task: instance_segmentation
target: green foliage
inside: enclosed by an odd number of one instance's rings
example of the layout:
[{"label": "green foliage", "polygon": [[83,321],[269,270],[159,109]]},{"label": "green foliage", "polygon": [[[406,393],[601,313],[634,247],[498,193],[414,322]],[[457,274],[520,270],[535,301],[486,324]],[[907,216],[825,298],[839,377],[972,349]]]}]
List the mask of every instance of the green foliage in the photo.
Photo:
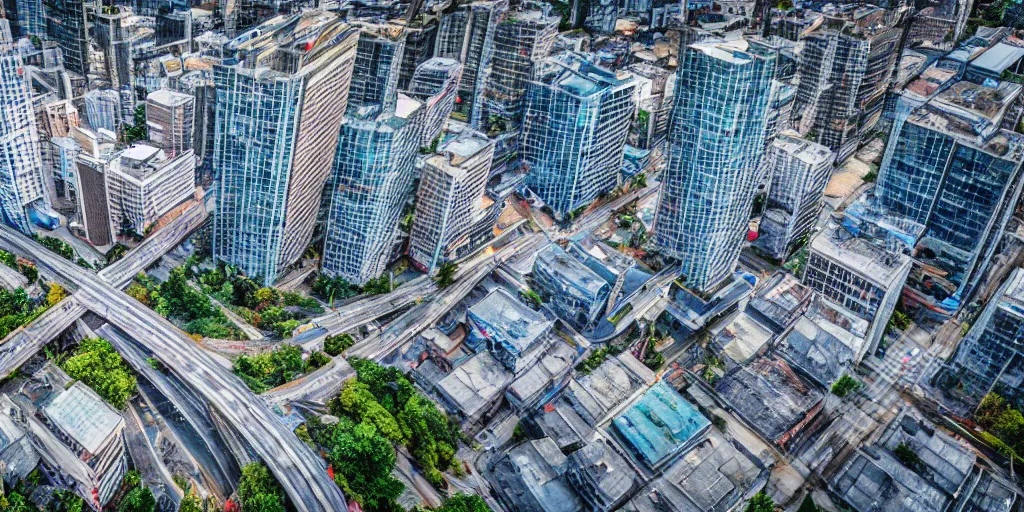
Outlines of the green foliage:
[{"label": "green foliage", "polygon": [[576,366],[576,371],[582,375],[586,375],[590,373],[599,366],[609,357],[620,354],[625,347],[614,345],[608,345],[596,349],[583,361]]},{"label": "green foliage", "polygon": [[347,381],[340,394],[328,403],[328,407],[332,414],[339,416],[348,416],[357,422],[366,422],[375,426],[378,433],[396,444],[404,444],[405,437],[394,416],[377,401],[366,383],[357,381]]},{"label": "green foliage", "polygon": [[327,336],[324,341],[324,352],[331,356],[338,356],[343,352],[354,345],[355,341],[349,334],[344,334]]},{"label": "green foliage", "polygon": [[617,326],[620,321],[627,315],[631,312],[633,308],[631,303],[627,303],[626,305],[618,309],[612,316],[608,318],[608,321]]},{"label": "green foliage", "polygon": [[214,316],[217,312],[208,297],[194,288],[189,283],[182,266],[172,270],[167,280],[159,286],[159,296],[166,301],[169,311],[169,315],[187,321]]},{"label": "green foliage", "polygon": [[389,275],[382,275],[380,276],[369,280],[364,284],[363,289],[364,293],[372,295],[377,295],[386,294],[391,292],[391,280]]},{"label": "green foliage", "polygon": [[355,422],[351,418],[342,416],[337,424],[327,427],[312,421],[310,428],[316,443],[324,447],[326,458],[333,468],[336,483],[344,492],[348,499],[359,502],[367,512],[371,512],[396,510],[395,500],[402,493],[403,487],[401,483],[390,475],[396,465],[396,454],[390,441],[378,432],[377,428],[369,422]]},{"label": "green foliage", "polygon": [[893,450],[893,453],[902,464],[908,468],[916,472],[920,472],[923,468],[921,459],[911,446],[904,442],[900,442]]},{"label": "green foliage", "polygon": [[121,501],[118,507],[118,512],[155,512],[157,503],[151,491],[146,487],[140,485],[129,491]]},{"label": "green foliage", "polygon": [[530,289],[520,292],[521,296],[525,299],[529,301],[534,307],[538,308],[542,305],[543,301],[539,294],[534,291]]},{"label": "green foliage", "polygon": [[199,497],[194,494],[190,494],[183,497],[179,505],[178,512],[203,512],[202,503]]},{"label": "green foliage", "polygon": [[298,307],[318,313],[322,313],[323,309],[319,302],[314,298],[305,296],[301,294],[290,292],[285,292],[281,294],[281,302],[286,306],[291,306]]},{"label": "green foliage", "polygon": [[238,485],[237,492],[243,512],[284,512],[286,503],[284,491],[265,465],[258,462],[252,462],[242,468],[242,475]]},{"label": "green foliage", "polygon": [[838,397],[843,398],[847,396],[851,393],[857,391],[863,387],[863,384],[850,376],[843,374],[831,387],[831,392]]},{"label": "green foliage", "polygon": [[866,183],[874,183],[877,179],[878,175],[877,171],[871,170],[866,175],[862,177],[862,181]]},{"label": "green foliage", "polygon": [[997,442],[987,441],[991,444],[1004,456],[1019,459],[1024,452],[1024,416],[1019,409],[1014,408],[999,395],[995,393],[989,393],[982,400],[975,414],[975,419]]},{"label": "green foliage", "polygon": [[340,277],[333,278],[320,274],[314,282],[311,288],[311,293],[316,297],[329,303],[332,303],[336,300],[340,300],[360,294],[362,290],[357,286],[352,284]]},{"label": "green foliage", "polygon": [[48,512],[82,512],[88,510],[83,499],[70,490],[62,489],[57,489],[52,494],[53,501],[48,505]]},{"label": "green foliage", "polygon": [[[458,429],[434,403],[416,391],[408,380],[396,369],[382,366],[372,361],[353,358],[349,361],[357,372],[357,381],[364,386],[353,386],[349,391],[350,399],[375,400],[397,423],[401,437],[391,431],[391,424],[381,411],[362,404],[365,411],[373,410],[373,416],[366,414],[351,414],[365,423],[372,422],[381,427],[381,434],[397,442],[402,439],[427,479],[437,487],[443,484],[442,472],[450,468],[458,469],[455,454],[460,436]],[[338,401],[345,402],[344,391]],[[339,407],[339,412],[349,412],[343,407]]]},{"label": "green foliage", "polygon": [[240,356],[234,361],[233,372],[244,380],[253,392],[260,393],[291,381],[307,371],[309,366],[302,359],[302,349],[296,345],[284,344],[277,350],[252,356]]},{"label": "green foliage", "polygon": [[821,510],[814,502],[810,494],[806,495],[799,508],[796,512],[821,512]]},{"label": "green foliage", "polygon": [[70,261],[74,261],[75,257],[75,253],[72,247],[65,241],[57,238],[34,235],[33,238],[46,248],[55,253]]},{"label": "green foliage", "polygon": [[118,410],[123,409],[128,399],[134,394],[136,387],[136,380],[120,356],[108,341],[102,338],[84,338],[74,354],[60,366],[71,377],[81,381],[92,389],[101,397]]},{"label": "green foliage", "polygon": [[491,510],[480,496],[458,493],[445,499],[441,506],[434,511],[436,512],[491,512]]},{"label": "green foliage", "polygon": [[775,504],[771,497],[770,497],[762,491],[752,497],[747,506],[744,512],[774,512],[775,508]]},{"label": "green foliage", "polygon": [[144,140],[148,137],[148,130],[146,120],[145,104],[141,104],[136,107],[134,114],[134,125],[125,127],[123,131],[123,140],[125,144],[131,144],[137,141]]},{"label": "green foliage", "polygon": [[439,288],[444,289],[454,283],[455,278],[455,274],[457,271],[457,263],[448,260],[439,267],[435,280]]},{"label": "green foliage", "polygon": [[307,366],[310,371],[320,368],[327,364],[332,360],[329,356],[322,352],[316,351],[311,353],[307,361]]},{"label": "green foliage", "polygon": [[139,486],[141,483],[141,473],[137,470],[133,469],[126,472],[125,477],[124,475],[122,485],[127,488],[133,488]]},{"label": "green foliage", "polygon": [[7,512],[36,512],[37,510],[28,500],[26,497],[17,491],[10,491],[6,496],[0,495],[0,510]]},{"label": "green foliage", "polygon": [[4,338],[17,328],[27,324],[33,320],[46,310],[48,306],[44,305],[37,307],[22,288],[11,290],[0,288],[0,339]]},{"label": "green foliage", "polygon": [[656,350],[656,345],[659,340],[658,336],[651,336],[648,340],[648,345],[645,353],[643,362],[645,366],[655,371],[659,370],[665,361],[664,355]]},{"label": "green foliage", "polygon": [[125,245],[117,242],[114,246],[109,249],[105,255],[105,259],[108,264],[115,262],[121,259],[128,251],[128,247]]}]

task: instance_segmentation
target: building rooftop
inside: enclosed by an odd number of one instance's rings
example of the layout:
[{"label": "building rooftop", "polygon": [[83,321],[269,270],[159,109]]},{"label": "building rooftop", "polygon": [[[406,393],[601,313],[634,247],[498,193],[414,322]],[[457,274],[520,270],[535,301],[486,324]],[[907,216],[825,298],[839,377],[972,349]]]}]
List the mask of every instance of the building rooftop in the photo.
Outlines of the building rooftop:
[{"label": "building rooftop", "polygon": [[587,98],[603,94],[611,90],[630,85],[634,83],[631,76],[627,74],[622,75],[589,62],[581,55],[574,53],[565,53],[547,60],[545,70],[535,80],[545,86],[554,86],[574,96],[581,98]]},{"label": "building rooftop", "polygon": [[[848,333],[844,335],[842,329],[823,320],[816,321],[802,315],[786,335],[778,343],[775,348],[777,353],[793,366],[820,386],[827,389],[854,364],[858,350],[849,344],[859,340]],[[862,344],[864,339],[859,338]]]},{"label": "building rooftop", "polygon": [[662,474],[634,495],[622,510],[626,512],[722,512],[730,510],[739,502],[744,494],[767,476],[767,471],[759,467],[742,452],[738,450],[713,428],[708,436]]},{"label": "building rooftop", "polygon": [[516,510],[544,512],[575,512],[581,509],[580,499],[566,480],[567,458],[550,438],[544,438],[524,442],[513,447],[504,454],[496,458],[489,471],[494,489],[510,501],[509,505]]},{"label": "building rooftop", "polygon": [[609,286],[606,281],[585,265],[565,252],[561,247],[553,243],[541,249],[533,265],[543,265],[551,272],[561,277],[575,286],[596,295],[602,288]]},{"label": "building rooftop", "polygon": [[800,378],[785,361],[772,357],[762,357],[745,366],[738,367],[725,375],[715,386],[721,398],[760,434],[784,447],[800,432],[806,421],[814,416],[821,408],[823,393]]},{"label": "building rooftop", "polygon": [[961,512],[1010,512],[1021,499],[1019,491],[1014,484],[993,475],[990,471],[982,470],[979,475],[977,482],[969,494],[959,499],[962,505]]},{"label": "building rooftop", "polygon": [[698,437],[705,432],[710,425],[710,421],[676,391],[661,380],[647,390],[642,397],[612,421],[616,430],[649,467],[657,468],[690,447]]},{"label": "building rooftop", "polygon": [[576,349],[565,342],[558,340],[553,344],[552,348],[545,352],[537,363],[510,384],[506,392],[511,401],[522,403],[529,403],[537,399],[544,400],[539,395],[552,385],[555,380],[561,380],[574,365],[578,354]]},{"label": "building rooftop", "polygon": [[583,480],[592,483],[606,498],[605,502],[616,503],[630,494],[638,484],[638,475],[623,455],[618,452],[617,447],[611,440],[600,434],[595,436],[593,440],[569,456],[569,480],[580,493],[584,492],[585,486],[577,484],[577,480]]},{"label": "building rooftop", "polygon": [[540,313],[531,309],[521,302],[504,288],[497,288],[484,298],[469,308],[469,312],[486,323],[488,328],[497,331],[482,333],[489,338],[497,334],[506,342],[511,344],[521,353],[525,353],[530,346],[549,329],[552,322],[548,320]]},{"label": "building rooftop", "polygon": [[714,337],[714,342],[732,360],[739,363],[747,361],[756,355],[760,350],[773,336],[772,332],[763,326],[752,317],[744,313],[740,313]]},{"label": "building rooftop", "polygon": [[1024,46],[1020,40],[1016,40],[1014,45],[1004,41],[998,43],[970,62],[970,67],[987,71],[992,74],[999,76],[1007,69],[1018,62],[1024,57]]},{"label": "building rooftop", "polygon": [[827,147],[805,139],[801,138],[797,132],[789,130],[781,132],[772,144],[776,148],[786,153],[808,165],[815,166],[831,160],[833,156],[832,151]]},{"label": "building rooftop", "polygon": [[436,386],[440,393],[454,406],[469,418],[474,418],[480,415],[498,399],[514,377],[500,364],[494,358],[489,351],[481,351],[466,361],[438,382]]},{"label": "building rooftop", "polygon": [[22,413],[20,408],[6,395],[0,395],[0,476],[8,483],[23,479],[39,464],[40,456],[32,445],[24,430],[14,421],[13,416]]},{"label": "building rooftop", "polygon": [[948,495],[953,496],[959,493],[971,472],[977,459],[977,455],[970,446],[946,433],[908,408],[904,410],[891,422],[878,440],[877,446],[893,452],[900,444],[906,444],[919,456],[923,467],[917,474]]},{"label": "building rooftop", "polygon": [[888,250],[866,239],[854,236],[843,227],[831,225],[826,228],[810,242],[812,250],[834,261],[841,262],[844,267],[856,272],[862,277],[884,289],[888,289],[895,284],[902,286],[902,283],[894,283],[900,276],[904,267],[911,264],[910,257],[902,253]]},{"label": "building rooftop", "polygon": [[146,97],[146,103],[154,103],[169,107],[174,107],[183,105],[195,100],[194,96],[169,89],[163,88],[149,93]]},{"label": "building rooftop", "polygon": [[91,389],[80,381],[76,381],[70,388],[56,396],[43,410],[50,423],[69,436],[89,453],[95,454],[123,423],[123,418]]},{"label": "building rooftop", "polygon": [[870,447],[857,451],[843,467],[830,484],[836,494],[857,512],[895,511],[906,512],[933,512],[939,510],[946,510],[952,500],[938,489],[930,485],[916,473],[902,465],[890,452]]},{"label": "building rooftop", "polygon": [[765,323],[779,334],[785,329],[805,310],[811,299],[813,293],[811,289],[805,286],[792,273],[778,271],[766,280],[761,289],[750,300],[748,310],[752,309],[768,322]]}]

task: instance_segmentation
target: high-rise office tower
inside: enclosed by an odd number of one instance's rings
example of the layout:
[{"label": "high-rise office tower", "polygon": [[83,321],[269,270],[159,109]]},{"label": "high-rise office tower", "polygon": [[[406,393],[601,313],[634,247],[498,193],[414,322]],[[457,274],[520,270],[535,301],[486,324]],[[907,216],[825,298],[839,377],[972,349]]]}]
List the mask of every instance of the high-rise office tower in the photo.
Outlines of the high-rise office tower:
[{"label": "high-rise office tower", "polygon": [[171,158],[193,148],[193,143],[195,116],[195,99],[192,95],[165,89],[161,89],[149,94],[146,99],[146,120],[148,128],[149,138],[154,144],[166,152],[167,156]]},{"label": "high-rise office tower", "polygon": [[769,105],[770,83],[774,75],[777,53],[775,49],[758,41],[739,40],[696,43],[688,46],[681,58],[680,73],[676,82],[674,105],[667,143],[668,163],[662,179],[662,188],[656,216],[655,241],[665,254],[679,260],[688,286],[701,291],[709,290],[729,276],[735,268],[748,223],[754,196],[763,177],[758,175],[758,163],[763,150],[765,116]]},{"label": "high-rise office tower", "polygon": [[409,255],[412,261],[429,273],[433,273],[442,263],[455,259],[465,253],[459,250],[470,242],[469,231],[484,194],[495,146],[483,133],[467,130],[445,141],[436,154],[427,158],[422,169],[416,200],[416,209],[410,238]]},{"label": "high-rise office tower", "polygon": [[458,91],[459,97],[456,107],[456,112],[473,126],[478,126],[482,118],[482,112],[478,106],[478,100],[488,79],[494,48],[495,30],[501,14],[508,9],[508,0],[477,0],[461,6],[455,12],[443,14],[441,22],[435,56],[455,59],[463,64],[463,72]]},{"label": "high-rise office tower", "polygon": [[214,67],[216,94],[216,122],[212,168],[220,178],[220,190],[213,220],[213,255],[219,260],[232,263],[253,277],[259,276],[263,283],[272,283],[285,268],[299,259],[311,241],[324,183],[329,176],[346,104],[359,31],[342,22],[337,14],[311,9],[299,15],[275,18],[262,25],[262,31],[231,41],[227,49],[237,57]]},{"label": "high-rise office tower", "polygon": [[781,133],[767,150],[768,171],[771,181],[766,202],[766,209],[762,215],[757,243],[771,256],[781,260],[786,256],[790,248],[802,237],[808,234],[816,222],[821,211],[824,189],[831,175],[833,154],[827,147],[801,138],[795,131]]},{"label": "high-rise office tower", "polygon": [[532,78],[537,64],[549,54],[557,33],[559,17],[547,16],[540,10],[504,12],[495,30],[492,71],[484,89],[482,99],[484,110],[484,119],[495,116],[511,120],[519,118],[527,85]]},{"label": "high-rise office tower", "polygon": [[551,208],[559,219],[591,203],[601,194],[610,191],[616,186],[618,173],[622,164],[625,139],[636,108],[635,94],[636,82],[627,75],[621,75],[587,62],[577,54],[567,54],[548,60],[545,71],[530,81],[524,102],[521,141],[521,158],[529,173],[526,179],[526,185]]},{"label": "high-rise office tower", "polygon": [[100,12],[96,14],[96,22],[93,26],[95,38],[103,54],[105,78],[111,89],[134,96],[133,84],[134,72],[131,54],[131,42],[128,31],[123,24],[128,15],[115,6],[103,6]]},{"label": "high-rise office tower", "polygon": [[0,42],[0,211],[4,223],[30,235],[32,231],[29,215],[33,207],[48,206],[45,192],[38,132],[29,85],[24,78],[21,57],[9,42]]},{"label": "high-rise office tower", "polygon": [[85,2],[81,0],[55,0],[46,2],[47,32],[51,38],[57,42],[62,54],[64,66],[69,71],[82,76],[87,76],[90,69],[89,65],[87,27]]},{"label": "high-rise office tower", "polygon": [[989,393],[996,392],[1017,406],[1024,406],[1024,269],[1016,268],[990,300],[959,346],[948,368],[943,369],[939,376],[938,383],[948,393],[974,407]]},{"label": "high-rise office tower", "polygon": [[458,85],[462,71],[462,65],[454,59],[436,57],[428,60],[418,67],[410,83],[408,94],[424,104],[423,122],[421,124],[419,142],[420,146],[427,146],[440,135],[446,123],[454,108]]},{"label": "high-rise office tower", "polygon": [[609,34],[615,32],[615,25],[619,15],[619,2],[615,0],[572,0],[570,4],[570,25],[575,28],[586,28],[593,32]]},{"label": "high-rise office tower", "polygon": [[434,51],[439,26],[437,17],[432,16],[428,17],[424,16],[406,25],[406,43],[400,66],[398,88],[402,90],[408,89],[416,69],[425,62],[434,56]]},{"label": "high-rise office tower", "polygon": [[325,192],[328,215],[325,231],[323,271],[329,275],[342,277],[353,283],[362,284],[384,272],[392,254],[401,215],[414,179],[414,164],[418,143],[416,127],[410,119],[421,106],[419,102],[403,96],[399,99],[396,111],[382,113],[377,106],[350,111],[341,127],[329,190]]},{"label": "high-rise office tower", "polygon": [[349,99],[349,108],[354,109],[367,106],[382,105],[384,111],[392,110],[397,97],[397,90],[400,67],[403,57],[406,41],[406,33],[402,25],[361,23],[355,24],[360,30],[356,57],[352,75]]},{"label": "high-rise office tower", "polygon": [[121,99],[120,94],[116,91],[108,89],[95,89],[85,93],[84,100],[86,115],[86,121],[92,129],[104,129],[117,133],[118,127],[122,124]]},{"label": "high-rise office tower", "polygon": [[43,0],[17,0],[17,21],[20,37],[36,37],[43,39],[47,37],[46,26],[45,8]]},{"label": "high-rise office tower", "polygon": [[1021,165],[1024,160],[1024,136],[1001,128],[1010,106],[1021,96],[1022,86],[1007,82],[987,86],[961,81],[936,94],[925,104],[895,118],[875,190],[879,206],[888,213],[904,217],[924,228],[914,244],[914,254],[919,263],[908,281],[907,296],[939,313],[952,314],[965,304],[985,274],[1020,195],[1023,183]]},{"label": "high-rise office tower", "polygon": [[175,207],[195,197],[195,159],[190,149],[186,150],[175,157],[169,156],[161,149],[144,144],[134,144],[119,154],[119,164],[108,171],[107,182],[111,221],[120,231],[129,230],[141,234]]},{"label": "high-rise office tower", "polygon": [[799,131],[833,150],[840,162],[846,160],[856,149],[862,137],[871,133],[881,116],[886,91],[897,60],[901,31],[896,12],[873,7],[857,9],[854,19],[826,17],[822,28],[804,39],[804,48],[800,55],[800,79],[794,111],[800,118]]}]

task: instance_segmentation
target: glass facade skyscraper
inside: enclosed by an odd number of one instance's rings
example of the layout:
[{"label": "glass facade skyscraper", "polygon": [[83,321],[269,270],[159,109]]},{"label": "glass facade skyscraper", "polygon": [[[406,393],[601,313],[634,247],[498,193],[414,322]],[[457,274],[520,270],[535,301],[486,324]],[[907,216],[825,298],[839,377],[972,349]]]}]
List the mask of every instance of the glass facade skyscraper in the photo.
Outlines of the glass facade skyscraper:
[{"label": "glass facade skyscraper", "polygon": [[924,227],[924,233],[916,242],[914,253],[919,262],[909,278],[907,296],[941,314],[952,314],[967,300],[984,275],[1021,192],[1021,164],[1024,159],[1024,136],[1001,128],[1005,111],[1021,94],[1021,85],[1004,82],[994,87],[962,81],[954,84],[911,112],[896,117],[889,145],[884,156],[875,192],[879,205],[888,213],[904,217]]},{"label": "glass facade skyscraper", "polygon": [[30,235],[32,231],[29,216],[29,209],[33,204],[46,203],[38,130],[29,87],[24,77],[21,57],[11,44],[0,40],[0,211],[4,223]]},{"label": "glass facade skyscraper", "polygon": [[520,143],[522,160],[529,173],[526,179],[526,185],[548,205],[558,218],[564,218],[570,213],[593,202],[599,195],[610,191],[616,186],[623,159],[625,141],[636,106],[636,82],[630,78],[597,66],[574,54],[567,54],[546,61],[544,72],[538,74],[529,84],[523,108],[523,124]]},{"label": "glass facade skyscraper", "polygon": [[356,57],[351,82],[349,101],[349,108],[377,105],[382,105],[385,111],[392,109],[397,95],[398,80],[406,42],[406,33],[403,27],[398,25],[361,23]]},{"label": "glass facade skyscraper", "polygon": [[559,18],[545,15],[541,10],[511,11],[504,13],[496,28],[491,74],[484,89],[483,102],[485,119],[494,116],[517,120],[521,112],[522,100],[538,62],[547,57],[557,35]]},{"label": "glass facade skyscraper", "polygon": [[47,31],[50,37],[56,41],[61,51],[64,65],[68,71],[84,76],[88,75],[90,68],[89,64],[86,13],[85,3],[81,0],[53,0],[45,2],[47,17]]},{"label": "glass facade skyscraper", "polygon": [[696,43],[689,46],[682,55],[667,146],[669,161],[662,178],[662,189],[656,216],[655,241],[665,255],[679,260],[688,286],[697,290],[709,290],[734,272],[747,228],[754,196],[763,177],[758,174],[759,162],[762,153],[766,118],[777,57],[777,50],[758,41],[734,40],[730,41]]},{"label": "glass facade skyscraper", "polygon": [[323,257],[323,269],[326,274],[340,277],[360,285],[384,272],[390,259],[403,208],[410,193],[414,177],[414,161],[419,142],[415,124],[409,120],[420,103],[402,98],[397,113],[387,112],[378,115],[380,107],[370,107],[358,112],[350,112],[341,128],[326,202],[328,210]]},{"label": "glass facade skyscraper", "polygon": [[284,269],[299,259],[311,241],[324,184],[330,174],[347,99],[359,31],[343,23],[336,14],[312,9],[296,16],[275,18],[261,26],[260,34],[244,34],[226,46],[236,57],[213,67],[216,92],[216,118],[212,166],[221,184],[213,221],[213,257],[237,266],[250,276],[261,278],[263,283],[273,283]]},{"label": "glass facade skyscraper", "polygon": [[440,136],[446,123],[454,108],[458,85],[462,71],[462,65],[454,59],[436,57],[428,60],[418,66],[410,82],[408,94],[424,104],[423,122],[421,121],[419,142],[420,146],[428,146],[436,138]]}]

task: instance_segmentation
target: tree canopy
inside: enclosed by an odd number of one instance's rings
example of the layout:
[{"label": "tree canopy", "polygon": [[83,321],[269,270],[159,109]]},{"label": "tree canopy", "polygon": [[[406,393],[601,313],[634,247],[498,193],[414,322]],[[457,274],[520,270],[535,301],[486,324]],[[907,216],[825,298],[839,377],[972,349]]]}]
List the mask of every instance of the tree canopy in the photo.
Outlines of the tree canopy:
[{"label": "tree canopy", "polygon": [[286,497],[282,488],[264,464],[257,462],[252,462],[243,467],[237,491],[241,507],[243,512],[285,512]]},{"label": "tree canopy", "polygon": [[61,365],[62,369],[71,377],[81,381],[91,388],[105,400],[118,410],[123,409],[128,399],[134,394],[136,387],[136,380],[120,356],[108,341],[102,338],[84,338],[74,354]]}]

